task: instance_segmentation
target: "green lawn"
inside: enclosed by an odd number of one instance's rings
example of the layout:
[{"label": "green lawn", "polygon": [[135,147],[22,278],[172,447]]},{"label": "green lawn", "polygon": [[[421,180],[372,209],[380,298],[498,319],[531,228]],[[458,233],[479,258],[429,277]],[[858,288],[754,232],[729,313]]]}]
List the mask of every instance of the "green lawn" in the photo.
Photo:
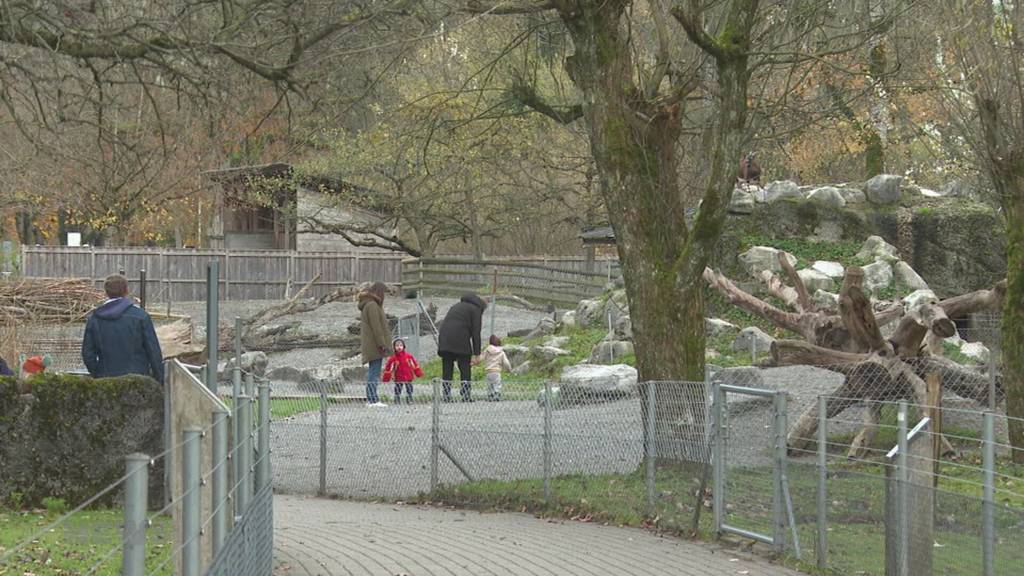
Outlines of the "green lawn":
[{"label": "green lawn", "polygon": [[[18,552],[5,564],[0,564],[0,575],[7,576],[30,574],[38,576],[63,576],[85,574],[95,568],[94,575],[120,575],[122,556],[119,550],[113,550],[121,544],[122,534],[123,511],[118,508],[80,511],[58,527],[46,533]],[[4,554],[13,544],[22,542],[60,517],[59,509],[22,511],[0,508],[0,555]],[[163,565],[155,574],[172,575],[174,561],[168,561],[173,550],[173,528],[170,516],[157,516],[147,532],[147,575]]]}]

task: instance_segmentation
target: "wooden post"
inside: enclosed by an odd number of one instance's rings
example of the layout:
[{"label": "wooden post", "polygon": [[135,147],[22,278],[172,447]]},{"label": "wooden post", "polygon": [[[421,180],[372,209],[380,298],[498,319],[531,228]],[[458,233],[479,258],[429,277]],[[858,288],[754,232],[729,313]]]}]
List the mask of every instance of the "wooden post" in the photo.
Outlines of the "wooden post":
[{"label": "wooden post", "polygon": [[937,372],[933,372],[926,375],[927,416],[931,419],[933,472],[933,484],[937,486],[940,460],[942,453],[942,412],[941,408],[942,396],[941,375]]}]

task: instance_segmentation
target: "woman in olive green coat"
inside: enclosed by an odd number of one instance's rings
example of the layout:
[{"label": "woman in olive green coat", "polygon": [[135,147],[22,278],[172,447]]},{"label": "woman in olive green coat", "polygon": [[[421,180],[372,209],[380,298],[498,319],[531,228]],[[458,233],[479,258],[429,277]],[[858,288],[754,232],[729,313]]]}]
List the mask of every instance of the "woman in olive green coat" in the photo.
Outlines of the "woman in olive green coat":
[{"label": "woman in olive green coat", "polygon": [[386,290],[385,284],[377,281],[367,289],[360,292],[358,296],[358,307],[361,313],[361,345],[362,361],[368,364],[366,387],[367,406],[386,406],[380,401],[377,390],[381,377],[383,359],[390,354],[389,346],[391,341],[391,337],[386,316],[382,307]]}]

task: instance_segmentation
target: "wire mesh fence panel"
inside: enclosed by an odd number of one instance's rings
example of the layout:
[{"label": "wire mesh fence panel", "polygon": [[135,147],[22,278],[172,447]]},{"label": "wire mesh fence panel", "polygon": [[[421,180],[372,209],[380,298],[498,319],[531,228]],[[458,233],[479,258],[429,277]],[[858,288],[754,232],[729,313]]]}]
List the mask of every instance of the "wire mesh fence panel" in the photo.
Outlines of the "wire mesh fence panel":
[{"label": "wire mesh fence panel", "polygon": [[725,524],[733,527],[771,537],[774,528],[773,503],[775,489],[774,466],[776,450],[775,425],[775,414],[771,397],[727,392],[723,394],[725,401],[721,414],[723,419],[722,432],[722,447],[724,488],[722,517]]},{"label": "wire mesh fence panel", "polygon": [[1021,573],[1024,562],[1024,511],[1019,504],[1012,506],[1004,504],[996,504],[993,508],[993,515],[995,530],[995,537],[993,543],[993,562],[995,569],[995,574],[1016,574]]},{"label": "wire mesh fence panel", "polygon": [[705,382],[655,382],[654,386],[655,408],[654,418],[656,467],[652,509],[648,513],[658,526],[679,530],[698,530],[702,519],[704,527],[710,527],[711,513],[703,514],[711,505],[711,452],[712,432],[710,424],[710,392]]}]

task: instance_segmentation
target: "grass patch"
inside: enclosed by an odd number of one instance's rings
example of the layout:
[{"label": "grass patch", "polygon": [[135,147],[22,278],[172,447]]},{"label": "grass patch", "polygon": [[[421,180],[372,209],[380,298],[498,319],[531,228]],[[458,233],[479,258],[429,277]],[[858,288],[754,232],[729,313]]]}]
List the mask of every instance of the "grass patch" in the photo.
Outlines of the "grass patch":
[{"label": "grass patch", "polygon": [[[4,565],[0,565],[0,574],[33,574],[37,576],[52,576],[90,573],[113,576],[121,573],[122,555],[119,551],[105,558],[122,540],[123,509],[84,510],[73,516],[60,526],[46,533],[18,552]],[[57,519],[64,507],[51,500],[46,509],[23,511],[0,507],[0,554],[5,553],[5,548],[24,541]],[[170,516],[156,516],[147,532],[147,574],[153,573],[170,576],[173,570],[173,561],[169,560],[173,550],[173,527]]]},{"label": "grass patch", "polygon": [[783,238],[775,238],[759,235],[749,235],[741,238],[741,253],[754,246],[769,246],[789,253],[798,259],[797,269],[810,266],[816,260],[834,261],[839,262],[845,266],[854,265],[861,265],[869,263],[855,257],[861,248],[861,243],[853,242],[834,242],[816,241],[801,237]]}]

